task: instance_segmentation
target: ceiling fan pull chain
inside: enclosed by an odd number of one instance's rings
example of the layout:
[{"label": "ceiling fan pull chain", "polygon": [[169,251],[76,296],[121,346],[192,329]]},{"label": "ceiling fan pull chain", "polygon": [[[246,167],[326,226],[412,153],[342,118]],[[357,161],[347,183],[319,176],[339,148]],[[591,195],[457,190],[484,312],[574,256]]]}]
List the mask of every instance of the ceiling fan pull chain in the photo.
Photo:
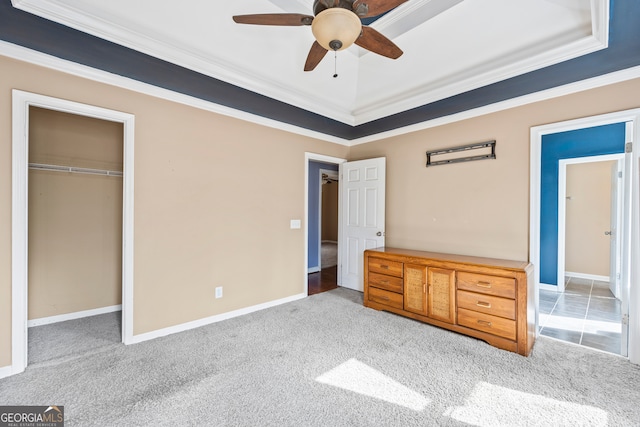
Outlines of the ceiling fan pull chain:
[{"label": "ceiling fan pull chain", "polygon": [[336,78],[338,77],[337,70],[337,52],[338,51],[334,50],[334,73],[333,77]]}]

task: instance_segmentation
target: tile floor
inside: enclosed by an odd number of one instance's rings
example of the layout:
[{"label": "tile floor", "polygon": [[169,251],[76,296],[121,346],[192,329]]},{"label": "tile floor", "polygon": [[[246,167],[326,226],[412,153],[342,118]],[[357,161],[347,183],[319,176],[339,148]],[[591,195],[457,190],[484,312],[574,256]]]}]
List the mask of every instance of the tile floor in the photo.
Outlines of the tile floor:
[{"label": "tile floor", "polygon": [[585,346],[613,353],[620,354],[621,338],[621,308],[620,301],[615,298],[609,289],[609,283],[572,277],[567,279],[564,293],[540,290],[539,299],[540,316],[539,320],[540,334]]}]

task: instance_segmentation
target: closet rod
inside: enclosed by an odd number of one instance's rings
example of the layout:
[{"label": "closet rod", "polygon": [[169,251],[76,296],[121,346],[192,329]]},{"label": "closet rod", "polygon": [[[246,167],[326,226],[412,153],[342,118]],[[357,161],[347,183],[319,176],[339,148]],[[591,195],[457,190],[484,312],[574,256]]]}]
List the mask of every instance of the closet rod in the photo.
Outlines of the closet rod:
[{"label": "closet rod", "polygon": [[58,165],[54,165],[35,163],[29,163],[29,168],[31,169],[52,171],[65,172],[77,173],[84,174],[101,175],[122,177],[123,173],[120,171],[112,171],[99,169],[87,168],[74,167]]}]

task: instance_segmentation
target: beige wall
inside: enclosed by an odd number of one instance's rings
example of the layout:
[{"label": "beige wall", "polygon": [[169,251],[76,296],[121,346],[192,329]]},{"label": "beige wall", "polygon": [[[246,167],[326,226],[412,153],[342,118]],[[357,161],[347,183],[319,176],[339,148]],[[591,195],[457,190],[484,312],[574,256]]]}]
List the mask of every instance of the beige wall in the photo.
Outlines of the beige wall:
[{"label": "beige wall", "polygon": [[610,237],[603,233],[610,229],[611,191],[611,178],[613,161],[587,163],[569,164],[566,169],[566,191],[565,250],[565,271],[575,273],[605,276],[609,276],[610,256]]},{"label": "beige wall", "polygon": [[[29,260],[28,319],[35,319],[121,304],[122,272],[122,177],[104,176],[36,170],[29,170]],[[123,143],[123,124],[33,107],[29,111],[29,162],[36,163],[122,171]]]},{"label": "beige wall", "polygon": [[[350,159],[354,160],[385,155],[387,162],[386,242],[390,246],[520,260],[528,260],[529,230],[529,157],[531,127],[583,117],[640,107],[640,79],[630,81],[511,109],[379,141],[352,147]],[[497,159],[430,167],[425,167],[427,151],[496,139]]]},{"label": "beige wall", "polygon": [[[305,151],[343,158],[349,154],[347,147],[268,128],[231,118],[0,57],[2,76],[0,80],[0,367],[11,364],[11,89],[18,89],[135,114],[134,291],[134,335],[294,295],[304,291],[304,229],[290,230],[290,219],[304,219],[304,191]],[[224,298],[214,299],[215,286],[224,286]],[[263,180],[265,165],[270,169],[270,180]]]}]

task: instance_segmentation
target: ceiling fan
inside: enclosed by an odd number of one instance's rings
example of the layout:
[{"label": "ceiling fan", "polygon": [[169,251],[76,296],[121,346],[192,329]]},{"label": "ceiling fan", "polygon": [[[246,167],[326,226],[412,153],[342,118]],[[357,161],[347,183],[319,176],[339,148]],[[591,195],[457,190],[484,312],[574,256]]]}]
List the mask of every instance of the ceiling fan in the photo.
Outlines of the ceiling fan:
[{"label": "ceiling fan", "polygon": [[381,15],[408,0],[315,0],[313,6],[314,16],[294,13],[238,15],[232,17],[236,23],[245,24],[283,26],[299,26],[310,25],[316,41],[312,45],[304,66],[304,71],[312,71],[324,57],[329,50],[335,51],[344,50],[354,43],[359,46],[370,51],[395,60],[403,54],[402,50],[386,37],[371,27],[362,24],[361,19]]}]

